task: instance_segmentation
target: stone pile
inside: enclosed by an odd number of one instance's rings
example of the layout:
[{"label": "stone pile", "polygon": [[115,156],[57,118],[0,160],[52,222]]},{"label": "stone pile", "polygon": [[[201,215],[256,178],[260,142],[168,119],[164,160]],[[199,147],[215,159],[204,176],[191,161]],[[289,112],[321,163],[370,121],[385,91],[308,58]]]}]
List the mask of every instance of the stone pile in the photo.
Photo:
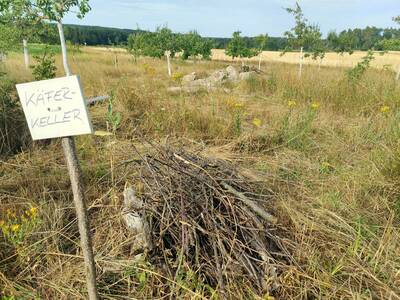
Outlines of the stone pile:
[{"label": "stone pile", "polygon": [[193,93],[202,90],[210,91],[215,89],[219,86],[226,82],[239,82],[245,80],[247,80],[253,76],[256,76],[256,71],[238,72],[233,66],[229,66],[225,69],[218,70],[212,73],[209,77],[205,78],[198,78],[197,74],[194,72],[190,74],[186,75],[182,78],[181,87],[170,87],[167,91],[174,92],[184,92]]}]

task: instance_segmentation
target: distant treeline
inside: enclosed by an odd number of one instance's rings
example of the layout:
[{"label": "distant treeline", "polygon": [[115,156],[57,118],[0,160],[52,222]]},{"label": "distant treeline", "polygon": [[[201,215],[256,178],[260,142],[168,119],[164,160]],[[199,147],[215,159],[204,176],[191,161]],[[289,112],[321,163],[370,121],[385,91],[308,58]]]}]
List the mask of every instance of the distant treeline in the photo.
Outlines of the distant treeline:
[{"label": "distant treeline", "polygon": [[[390,28],[385,29],[374,27],[367,27],[364,29],[351,29],[337,33],[331,32],[326,40],[324,40],[327,50],[336,50],[339,44],[344,43],[348,44],[354,50],[367,50],[371,49],[380,50],[395,50],[400,51],[400,29]],[[131,34],[142,30],[119,29],[95,26],[71,25],[65,25],[65,31],[66,39],[74,44],[84,44],[92,46],[101,45],[110,45],[122,46],[127,45],[128,39]],[[287,39],[279,37],[269,37],[268,42],[264,50],[279,51],[284,50],[287,46]],[[221,49],[225,49],[231,38],[220,38],[212,37],[211,39],[214,44],[214,48]],[[42,41],[51,44],[59,43],[55,26],[54,25],[54,33],[50,32],[44,37],[42,37]],[[252,37],[244,37],[247,48],[257,48],[257,43],[256,38]]]}]

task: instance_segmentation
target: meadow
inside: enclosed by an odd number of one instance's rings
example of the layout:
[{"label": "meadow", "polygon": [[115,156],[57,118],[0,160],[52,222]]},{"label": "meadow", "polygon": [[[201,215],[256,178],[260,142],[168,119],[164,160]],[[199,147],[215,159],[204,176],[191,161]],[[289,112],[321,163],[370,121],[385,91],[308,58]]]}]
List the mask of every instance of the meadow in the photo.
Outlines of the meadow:
[{"label": "meadow", "polygon": [[[356,66],[359,61],[367,54],[363,51],[356,51],[352,54],[346,53],[341,54],[334,52],[327,52],[323,60],[318,59],[316,60],[311,57],[304,57],[303,63],[307,65],[343,68],[351,68]],[[260,55],[250,58],[245,58],[244,61],[247,63],[252,62],[257,64],[261,57],[261,61],[265,63],[274,63],[297,64],[299,63],[300,56],[300,52],[288,52],[284,54],[278,51],[263,51]],[[375,68],[398,71],[400,64],[400,52],[396,51],[389,51],[385,52],[381,51],[374,51],[375,58],[370,65]],[[226,55],[224,49],[213,49],[212,52],[211,59],[215,61],[239,62],[243,61],[239,58],[232,60],[232,58]],[[126,49],[120,48],[92,47],[86,47],[87,51],[99,52],[100,51],[126,53]]]},{"label": "meadow", "polygon": [[[237,84],[228,84],[219,89],[194,93],[167,93],[167,87],[179,85],[183,75],[193,72],[207,74],[232,64],[239,68],[240,62],[173,60],[173,77],[168,77],[165,60],[140,58],[136,63],[128,53],[119,52],[116,66],[114,53],[87,48],[69,58],[73,73],[80,74],[86,97],[107,94],[114,94],[113,111],[121,114],[123,120],[111,135],[81,136],[77,138],[77,147],[84,174],[98,275],[100,296],[105,299],[256,299],[400,299],[400,83],[396,81],[394,71],[384,66],[398,61],[386,61],[369,70],[357,81],[349,80],[345,67],[328,67],[328,60],[321,67],[310,65],[304,67],[302,79],[298,78],[296,65],[282,62],[267,61],[263,63],[261,74]],[[273,198],[273,211],[293,247],[293,263],[285,267],[279,277],[279,287],[271,294],[255,294],[249,282],[235,282],[224,296],[194,276],[197,270],[188,270],[183,274],[168,277],[146,261],[134,261],[130,250],[132,238],[121,220],[122,194],[126,184],[134,185],[135,166],[128,163],[154,150],[145,140],[158,144],[187,149],[205,157],[213,157],[229,162],[270,191]],[[59,140],[32,143],[24,125],[25,119],[17,107],[12,107],[2,120],[8,130],[3,133],[3,148],[12,148],[13,152],[2,156],[0,162],[0,294],[4,299],[86,299],[83,262],[68,175]],[[33,80],[31,72],[24,67],[22,54],[12,53],[1,68],[11,77],[11,84]],[[96,131],[111,131],[107,120],[107,103],[98,103],[89,110]],[[61,59],[57,56],[58,76],[62,76]],[[16,151],[13,143],[23,147]],[[13,91],[10,97],[19,101]]]}]

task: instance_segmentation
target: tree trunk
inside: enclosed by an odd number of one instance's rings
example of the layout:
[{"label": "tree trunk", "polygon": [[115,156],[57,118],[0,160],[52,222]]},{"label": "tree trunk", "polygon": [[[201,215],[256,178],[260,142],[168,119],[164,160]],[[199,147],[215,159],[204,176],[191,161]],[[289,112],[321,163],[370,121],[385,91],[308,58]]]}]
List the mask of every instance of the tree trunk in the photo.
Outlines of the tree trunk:
[{"label": "tree trunk", "polygon": [[23,43],[24,59],[26,69],[29,69],[29,58],[28,43],[26,39],[23,39]]},{"label": "tree trunk", "polygon": [[[96,272],[89,226],[84,189],[82,177],[82,173],[76,151],[74,137],[66,137],[62,139],[62,144],[69,172],[77,216],[81,242],[81,247],[83,252],[85,264],[87,281],[88,294],[90,300],[98,300],[98,294],[96,284]],[[63,64],[66,76],[72,76],[68,63],[67,50],[62,22],[60,20],[57,24],[60,40],[62,52]]]},{"label": "tree trunk", "polygon": [[301,47],[300,56],[299,71],[299,75],[298,75],[300,79],[302,76],[303,60],[304,59],[303,52],[303,47]]}]

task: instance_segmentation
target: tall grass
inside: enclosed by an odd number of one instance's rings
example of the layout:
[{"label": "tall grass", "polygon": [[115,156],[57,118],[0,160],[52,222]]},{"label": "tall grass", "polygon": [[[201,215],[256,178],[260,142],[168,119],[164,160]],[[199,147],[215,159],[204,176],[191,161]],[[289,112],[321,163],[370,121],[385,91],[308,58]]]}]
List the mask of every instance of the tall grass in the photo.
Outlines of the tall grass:
[{"label": "tall grass", "polygon": [[[275,199],[275,212],[295,247],[294,262],[280,277],[281,283],[273,296],[279,299],[400,299],[400,144],[400,86],[394,79],[391,71],[371,69],[356,83],[349,81],[344,68],[328,68],[306,67],[300,81],[297,76],[297,66],[269,63],[263,75],[237,85],[232,84],[210,93],[170,94],[165,88],[179,84],[166,73],[164,61],[141,58],[136,64],[127,54],[119,53],[119,67],[114,66],[112,53],[84,49],[71,62],[74,73],[80,73],[86,96],[115,92],[113,111],[121,113],[122,120],[112,140],[94,136],[79,137],[77,144],[85,175],[94,239],[94,244],[99,273],[98,279],[102,297],[112,299],[128,297],[145,299],[167,297],[171,287],[179,290],[181,298],[218,298],[213,289],[196,277],[195,270],[184,272],[177,283],[145,261],[135,261],[130,233],[126,231],[119,217],[122,191],[126,183],[136,185],[130,180],[136,170],[126,162],[137,158],[137,151],[144,154],[150,150],[137,141],[139,137],[191,148],[203,154],[227,159],[235,163],[272,193]],[[38,208],[37,216],[40,220],[32,231],[26,231],[16,246],[0,234],[0,293],[7,296],[67,299],[85,297],[83,265],[68,179],[59,144],[57,140],[49,145],[15,155],[0,165],[1,220],[7,220],[7,210],[20,216],[31,207]],[[175,73],[209,73],[228,64],[221,62],[177,62],[173,63]],[[31,76],[24,70],[22,55],[11,55],[7,63],[9,76],[19,81],[30,80]],[[100,103],[90,109],[96,130],[106,130],[107,103]],[[246,283],[237,283],[235,299],[259,299],[265,295],[254,295]],[[112,171],[109,163],[111,154],[114,162]]]}]

